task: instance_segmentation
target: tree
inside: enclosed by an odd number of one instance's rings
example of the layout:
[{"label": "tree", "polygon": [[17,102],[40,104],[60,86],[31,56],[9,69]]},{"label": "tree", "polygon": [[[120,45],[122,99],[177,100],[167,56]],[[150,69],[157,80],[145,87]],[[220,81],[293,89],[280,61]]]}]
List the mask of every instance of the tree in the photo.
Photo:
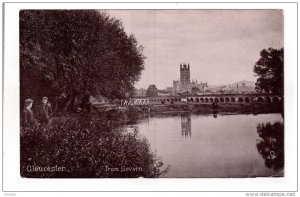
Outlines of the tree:
[{"label": "tree", "polygon": [[146,91],[146,95],[147,97],[151,97],[158,96],[159,91],[156,86],[157,85],[151,84],[153,85],[149,85],[148,89]]},{"label": "tree", "polygon": [[105,13],[94,10],[22,10],[20,13],[20,89],[21,101],[28,97],[35,98],[39,98],[42,96],[47,96],[54,99],[63,93],[71,109],[79,96],[87,92],[94,95],[99,94],[111,99],[119,98],[123,98],[127,93],[132,91],[134,83],[139,80],[141,72],[144,68],[144,57],[142,53],[143,48],[138,43],[133,35],[127,35],[122,25],[121,21],[111,17]]},{"label": "tree", "polygon": [[281,94],[283,94],[284,90],[284,52],[283,48],[279,49],[276,49],[271,48],[267,49],[263,49],[260,53],[260,58],[256,63],[254,67],[254,72],[257,77],[258,75],[258,78],[256,84],[256,90],[268,93]]},{"label": "tree", "polygon": [[200,89],[196,87],[192,87],[191,91],[192,93],[192,95],[197,95],[200,91]]}]

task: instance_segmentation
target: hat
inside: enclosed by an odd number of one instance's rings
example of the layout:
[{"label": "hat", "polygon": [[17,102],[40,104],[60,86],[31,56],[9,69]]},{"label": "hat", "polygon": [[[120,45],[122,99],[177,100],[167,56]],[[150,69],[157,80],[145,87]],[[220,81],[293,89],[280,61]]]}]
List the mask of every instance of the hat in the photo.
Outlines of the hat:
[{"label": "hat", "polygon": [[25,99],[24,106],[25,104],[25,107],[34,102],[33,101],[32,99]]},{"label": "hat", "polygon": [[45,100],[43,99],[48,100],[48,98],[46,97],[42,97],[42,100]]}]

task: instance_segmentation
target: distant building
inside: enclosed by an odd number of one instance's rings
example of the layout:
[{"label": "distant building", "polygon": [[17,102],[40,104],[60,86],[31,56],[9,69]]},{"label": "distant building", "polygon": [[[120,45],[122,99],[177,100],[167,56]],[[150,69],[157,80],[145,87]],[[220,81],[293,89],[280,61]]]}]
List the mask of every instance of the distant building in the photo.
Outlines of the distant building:
[{"label": "distant building", "polygon": [[175,95],[179,93],[180,93],[180,82],[178,80],[174,80],[173,83],[173,94]]},{"label": "distant building", "polygon": [[208,94],[243,94],[256,93],[255,87],[251,86],[253,85],[249,83],[247,84],[244,82],[238,82],[236,83],[224,86],[208,87],[207,91],[205,92]]},{"label": "distant building", "polygon": [[162,96],[167,96],[174,95],[173,87],[167,87],[166,89],[160,90],[159,89],[159,94],[157,95]]},{"label": "distant building", "polygon": [[[191,94],[197,92],[199,93],[197,94],[201,94],[201,92],[204,92],[207,86],[207,83],[198,83],[197,80],[191,82],[190,79],[190,66],[191,65],[183,63],[185,64],[180,64],[180,81],[176,80],[173,81],[173,94]],[[195,91],[196,90],[198,91]]]},{"label": "distant building", "polygon": [[158,96],[168,96],[173,95],[167,91],[163,90],[161,90],[158,92]]},{"label": "distant building", "polygon": [[142,88],[138,89],[135,89],[134,95],[140,97],[145,97],[146,95],[146,89]]},{"label": "distant building", "polygon": [[167,87],[164,91],[168,92],[170,95],[173,95],[173,87]]}]

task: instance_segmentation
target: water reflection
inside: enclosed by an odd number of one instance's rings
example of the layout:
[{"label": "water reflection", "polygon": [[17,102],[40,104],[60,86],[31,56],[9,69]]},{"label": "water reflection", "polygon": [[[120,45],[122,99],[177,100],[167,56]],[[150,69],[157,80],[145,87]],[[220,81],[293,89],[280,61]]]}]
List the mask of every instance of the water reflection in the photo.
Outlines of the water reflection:
[{"label": "water reflection", "polygon": [[182,137],[189,138],[191,138],[191,114],[181,114],[181,125]]},{"label": "water reflection", "polygon": [[217,118],[218,111],[214,110],[213,113],[213,117],[216,118]]},{"label": "water reflection", "polygon": [[[280,155],[278,148],[267,148],[268,152],[264,151],[266,147],[278,146],[278,140],[277,143],[270,145],[267,135],[263,131],[259,137],[260,129],[258,132],[257,125],[260,123],[265,123],[269,122],[272,124],[283,121],[281,114],[267,114],[249,115],[245,114],[233,115],[226,115],[221,113],[209,115],[184,113],[179,115],[167,114],[151,116],[149,122],[143,119],[138,121],[138,126],[140,134],[148,140],[151,148],[162,159],[163,163],[162,170],[171,165],[167,173],[160,177],[176,178],[183,177],[187,178],[226,177],[258,177],[283,176],[282,169],[272,168],[267,167],[261,154],[265,154],[265,158],[271,158],[277,161],[281,159],[274,156],[283,158],[283,154]],[[213,115],[217,116],[217,120]],[[193,131],[193,136],[190,135]],[[276,140],[280,138],[275,137]]]},{"label": "water reflection", "polygon": [[[191,138],[191,114],[189,113],[183,113],[185,114],[181,114],[181,129],[182,137],[187,138]],[[213,118],[217,118],[218,111],[217,113],[217,111],[213,111]]]},{"label": "water reflection", "polygon": [[260,139],[257,142],[257,147],[258,151],[261,155],[265,161],[265,165],[269,168],[276,170],[280,169],[284,167],[284,134],[283,123],[277,122],[273,123],[275,124],[268,123],[264,124],[258,124],[257,127],[257,131],[259,135]]}]

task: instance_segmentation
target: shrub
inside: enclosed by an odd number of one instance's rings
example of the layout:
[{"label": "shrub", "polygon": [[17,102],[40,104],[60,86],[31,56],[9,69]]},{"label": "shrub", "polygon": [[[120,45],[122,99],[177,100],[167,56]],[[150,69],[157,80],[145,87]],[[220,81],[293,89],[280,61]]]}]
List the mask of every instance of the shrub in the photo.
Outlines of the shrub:
[{"label": "shrub", "polygon": [[[137,129],[132,132],[126,132],[121,123],[117,124],[108,124],[110,120],[102,113],[97,115],[87,115],[83,116],[77,115],[65,116],[54,118],[50,126],[37,126],[29,128],[21,128],[20,142],[21,142],[21,177],[50,178],[87,178],[124,177],[128,178],[135,177],[157,177],[163,172],[160,170],[161,162],[151,150],[148,141],[140,136]],[[65,167],[66,171],[62,172],[28,172],[27,166],[40,166],[44,167],[48,166],[52,167],[57,166]],[[129,167],[143,169],[140,171],[129,171],[123,172],[106,170],[109,168],[116,168],[120,169],[123,167]]]}]

